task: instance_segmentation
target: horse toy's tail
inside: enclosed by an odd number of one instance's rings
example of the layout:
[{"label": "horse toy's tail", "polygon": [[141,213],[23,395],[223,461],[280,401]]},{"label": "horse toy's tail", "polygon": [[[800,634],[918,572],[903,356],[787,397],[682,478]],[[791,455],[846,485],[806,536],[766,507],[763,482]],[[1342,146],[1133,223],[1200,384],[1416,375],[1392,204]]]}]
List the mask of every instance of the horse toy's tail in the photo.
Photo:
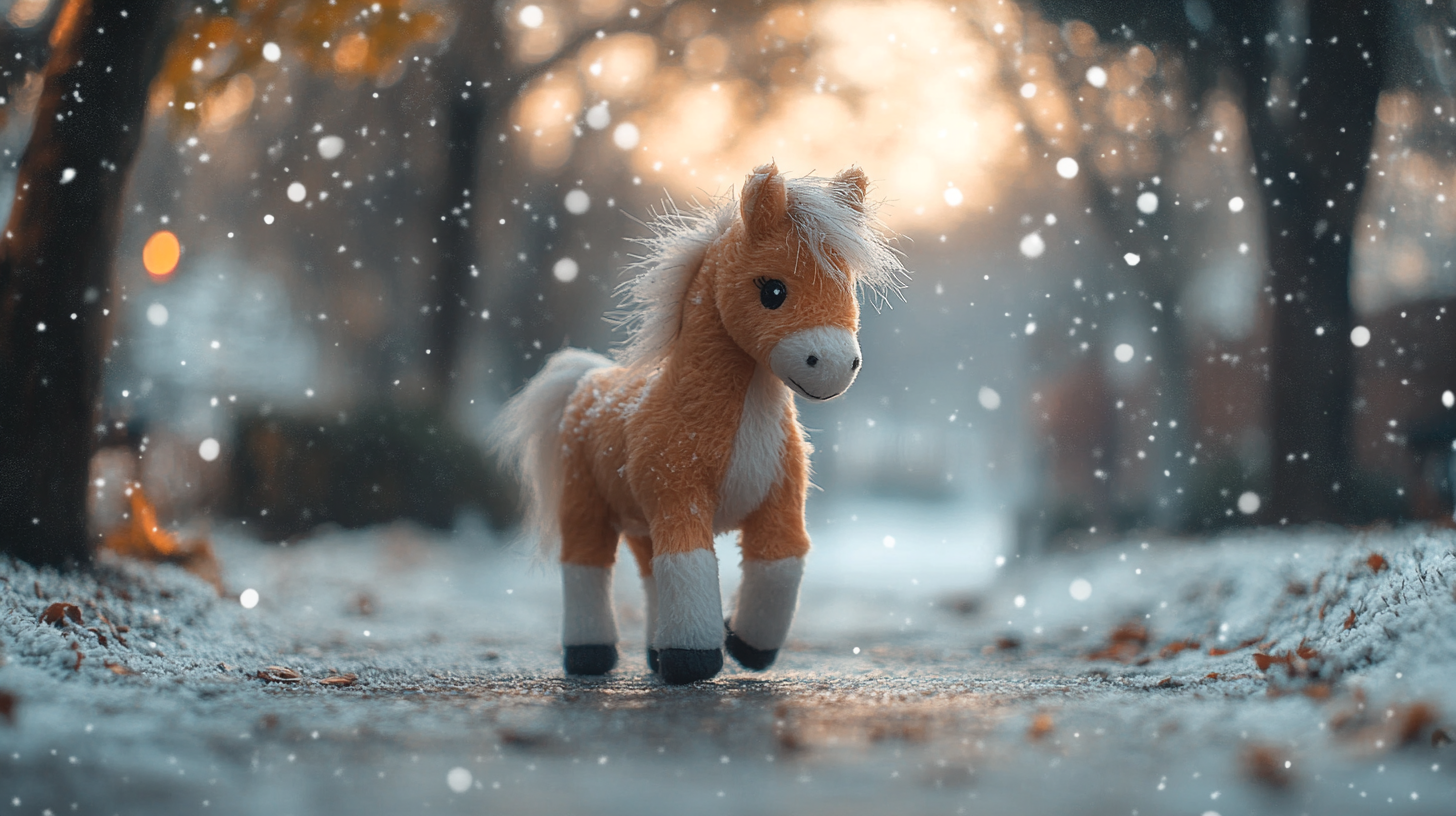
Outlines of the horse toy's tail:
[{"label": "horse toy's tail", "polygon": [[528,495],[528,524],[537,534],[543,556],[551,557],[560,547],[559,510],[563,484],[563,468],[560,447],[560,424],[570,399],[580,381],[591,370],[616,365],[610,358],[585,350],[566,348],[552,355],[539,373],[528,382],[524,389],[504,405],[492,432],[491,447],[515,473]]}]

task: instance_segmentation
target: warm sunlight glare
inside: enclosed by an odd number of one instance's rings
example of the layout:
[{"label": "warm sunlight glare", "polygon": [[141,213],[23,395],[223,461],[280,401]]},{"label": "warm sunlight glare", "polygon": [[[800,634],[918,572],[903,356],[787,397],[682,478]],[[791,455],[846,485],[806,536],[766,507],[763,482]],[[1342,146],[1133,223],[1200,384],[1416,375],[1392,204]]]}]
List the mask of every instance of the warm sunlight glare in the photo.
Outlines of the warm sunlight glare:
[{"label": "warm sunlight glare", "polygon": [[[828,174],[853,163],[865,167],[876,181],[875,195],[895,202],[881,217],[900,228],[946,225],[965,218],[965,208],[983,208],[994,201],[1004,176],[1021,155],[1016,113],[1001,91],[995,52],[974,27],[942,5],[916,1],[828,0],[807,6],[797,19],[819,43],[810,57],[772,85],[729,79],[659,82],[660,101],[648,107],[632,162],[646,181],[689,195],[705,190],[724,191],[741,183],[744,170],[773,157],[786,172]],[[1061,116],[1066,102],[1048,89],[1037,101]],[[714,64],[692,73],[712,76]]]}]

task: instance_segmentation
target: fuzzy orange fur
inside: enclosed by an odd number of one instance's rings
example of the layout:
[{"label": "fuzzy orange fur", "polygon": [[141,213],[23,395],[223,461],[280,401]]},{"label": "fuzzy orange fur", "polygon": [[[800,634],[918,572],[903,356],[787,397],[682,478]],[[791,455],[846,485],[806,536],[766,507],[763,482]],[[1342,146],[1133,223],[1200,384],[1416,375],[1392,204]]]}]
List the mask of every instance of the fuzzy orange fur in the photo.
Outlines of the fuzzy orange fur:
[{"label": "fuzzy orange fur", "polygon": [[[755,171],[740,198],[740,218],[710,246],[686,293],[679,332],[670,354],[649,371],[644,367],[603,368],[588,373],[572,396],[561,425],[565,474],[561,506],[562,563],[601,567],[614,564],[620,535],[625,533],[643,574],[651,575],[651,557],[713,548],[714,518],[755,366],[769,366],[769,355],[781,339],[806,328],[830,326],[858,332],[859,308],[848,269],[831,274],[817,266],[790,222],[785,181],[771,164]],[[811,543],[803,521],[811,449],[803,435],[792,400],[785,399],[782,474],[761,504],[740,522],[744,559],[773,560],[806,555]],[[764,277],[780,279],[796,294],[775,312],[761,308],[755,280]],[[863,195],[867,183],[862,172],[854,168],[840,175]]]}]

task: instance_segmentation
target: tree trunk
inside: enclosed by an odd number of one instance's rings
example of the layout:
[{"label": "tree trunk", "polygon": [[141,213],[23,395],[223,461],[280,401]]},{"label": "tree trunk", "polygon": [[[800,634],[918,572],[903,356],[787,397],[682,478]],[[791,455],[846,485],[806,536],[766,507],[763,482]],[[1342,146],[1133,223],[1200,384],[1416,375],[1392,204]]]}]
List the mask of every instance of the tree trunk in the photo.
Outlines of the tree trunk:
[{"label": "tree trunk", "polygon": [[441,187],[444,192],[439,230],[439,264],[430,284],[432,310],[428,317],[427,347],[430,351],[427,370],[429,401],[442,411],[447,410],[459,361],[467,315],[478,232],[475,226],[486,214],[475,194],[483,130],[488,112],[487,91],[479,86],[479,74],[469,88],[464,84],[470,75],[453,52],[461,50],[458,44],[453,50],[448,71],[446,121],[448,132],[445,178]]},{"label": "tree trunk", "polygon": [[89,462],[96,442],[103,352],[109,337],[112,264],[126,179],[141,139],[150,83],[161,63],[174,21],[174,0],[69,0],[58,20],[31,139],[19,166],[15,202],[0,247],[0,551],[33,563],[57,565],[84,564],[90,560],[86,507]]},{"label": "tree trunk", "polygon": [[[1376,110],[1383,80],[1389,8],[1382,2],[1324,0],[1308,4],[1307,31],[1291,37],[1278,26],[1278,4],[1248,2],[1241,11],[1241,41],[1229,44],[1243,80],[1248,133],[1263,196],[1268,258],[1272,268],[1273,338],[1270,356],[1272,453],[1270,520],[1293,523],[1344,520],[1351,461],[1348,433],[1353,387],[1350,331],[1353,325],[1350,290],[1353,239],[1369,162]],[[1275,32],[1275,41],[1266,45],[1265,34]]]}]

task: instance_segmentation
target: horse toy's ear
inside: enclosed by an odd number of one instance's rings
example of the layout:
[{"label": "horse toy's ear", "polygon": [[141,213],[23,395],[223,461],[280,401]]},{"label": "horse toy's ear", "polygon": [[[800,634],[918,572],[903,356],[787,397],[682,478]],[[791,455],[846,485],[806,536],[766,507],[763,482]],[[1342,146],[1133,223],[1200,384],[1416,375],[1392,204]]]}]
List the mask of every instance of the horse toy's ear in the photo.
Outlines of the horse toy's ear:
[{"label": "horse toy's ear", "polygon": [[852,166],[840,172],[836,178],[841,182],[845,183],[848,196],[848,203],[858,211],[864,212],[864,201],[869,183],[868,177],[862,169],[857,166]]},{"label": "horse toy's ear", "polygon": [[751,237],[759,237],[768,233],[787,216],[787,189],[783,178],[779,173],[775,163],[771,162],[760,166],[746,179],[740,201],[741,215]]}]

